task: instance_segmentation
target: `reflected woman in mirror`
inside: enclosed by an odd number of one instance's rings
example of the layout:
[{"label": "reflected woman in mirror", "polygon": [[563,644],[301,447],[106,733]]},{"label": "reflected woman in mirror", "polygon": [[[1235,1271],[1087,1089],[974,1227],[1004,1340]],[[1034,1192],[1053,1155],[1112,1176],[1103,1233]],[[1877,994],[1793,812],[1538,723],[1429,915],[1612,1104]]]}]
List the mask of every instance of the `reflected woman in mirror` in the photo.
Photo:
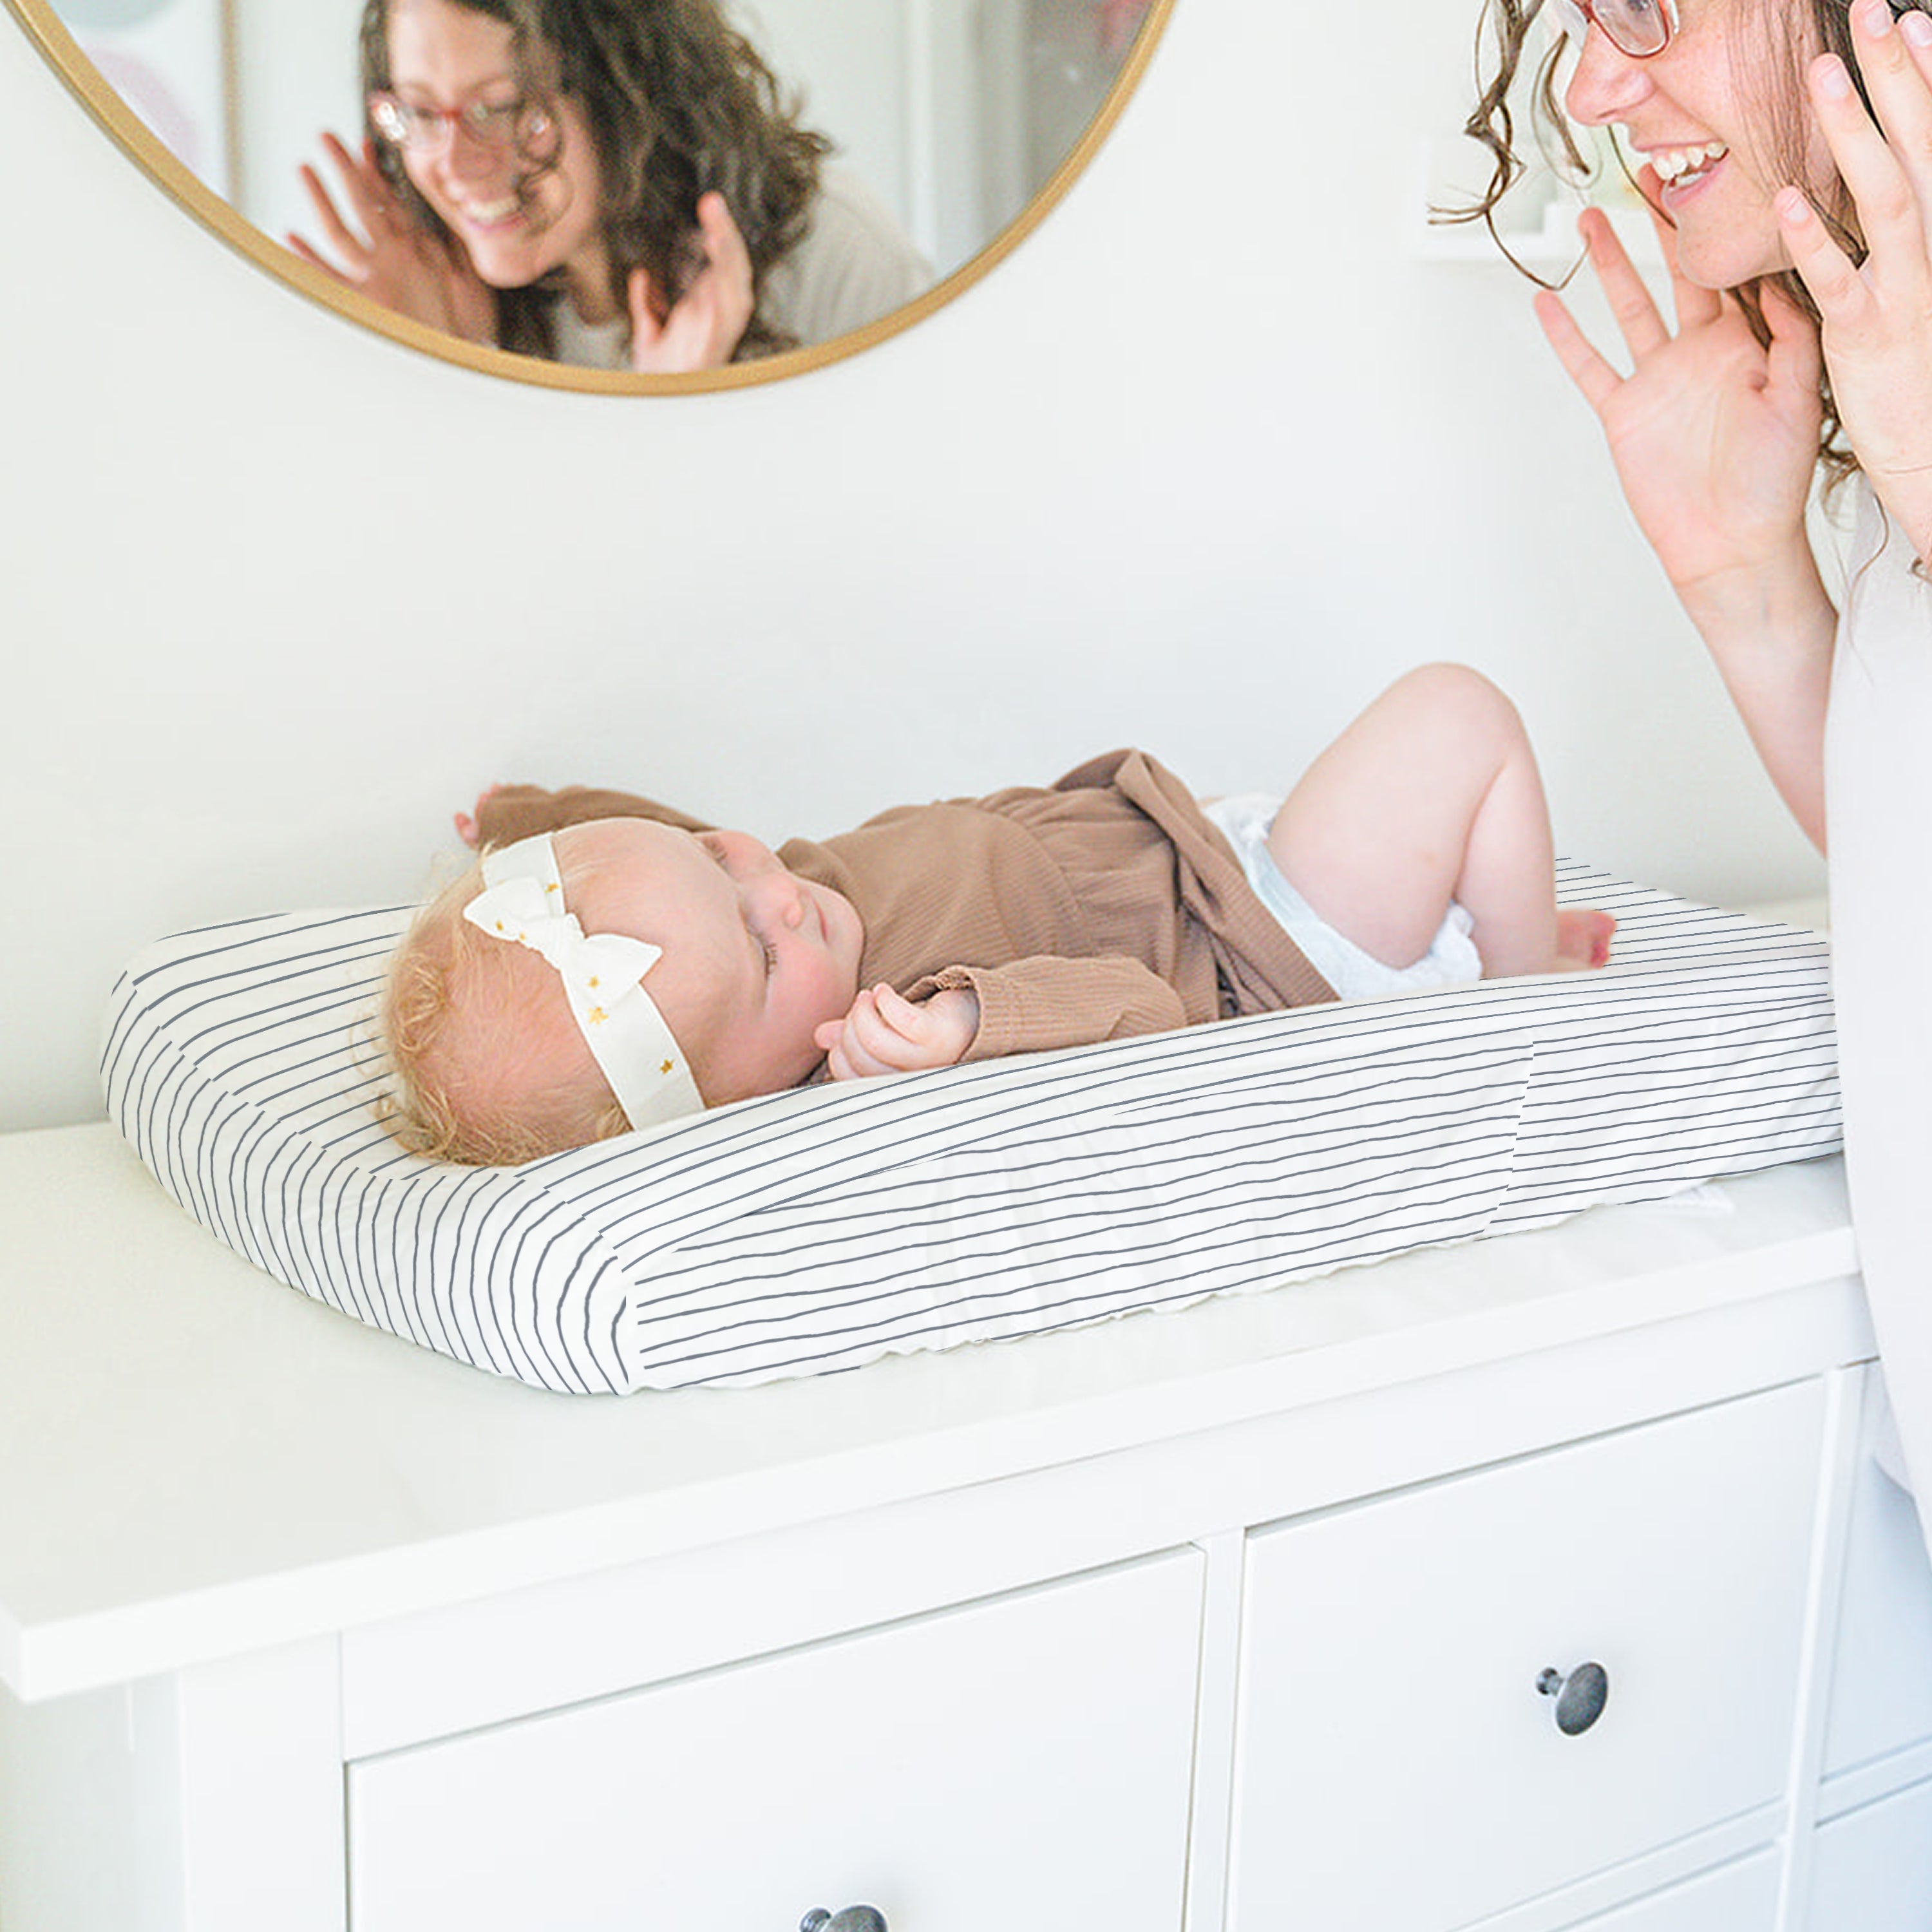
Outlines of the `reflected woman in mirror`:
[{"label": "reflected woman in mirror", "polygon": [[[1581,217],[1589,259],[1622,340],[1612,361],[1551,290],[1534,298],[1548,341],[1599,419],[1630,509],[1720,673],[1768,772],[1804,832],[1829,857],[1833,964],[1853,1220],[1867,1286],[1925,1523],[1932,1529],[1932,1301],[1922,1204],[1932,1156],[1932,1044],[1924,986],[1932,944],[1932,898],[1922,889],[1932,830],[1932,11],[1897,0],[1492,0],[1500,62],[1471,126],[1509,171],[1512,134],[1505,94],[1540,12],[1553,13],[1563,37],[1541,73],[1538,102],[1551,121],[1618,129],[1651,208],[1670,293],[1666,312],[1599,210]],[[1829,591],[1809,538],[1807,506],[1817,481],[1843,483],[1856,515],[1843,595]]]},{"label": "reflected woman in mirror", "polygon": [[400,313],[464,339],[584,366],[679,374],[830,339],[902,305],[930,281],[930,269],[862,184],[826,163],[830,142],[795,120],[769,67],[710,0],[365,0],[359,37],[367,120],[360,153],[325,135],[341,205],[315,169],[302,170],[322,234],[320,247],[292,236],[288,245],[312,265]]}]

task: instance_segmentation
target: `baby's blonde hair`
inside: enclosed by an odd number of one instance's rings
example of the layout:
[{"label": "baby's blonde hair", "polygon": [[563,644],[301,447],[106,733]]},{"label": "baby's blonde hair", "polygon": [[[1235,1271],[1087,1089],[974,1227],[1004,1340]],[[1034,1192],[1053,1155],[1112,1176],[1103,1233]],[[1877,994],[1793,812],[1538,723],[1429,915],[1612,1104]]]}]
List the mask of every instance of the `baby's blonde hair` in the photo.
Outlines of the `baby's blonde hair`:
[{"label": "baby's blonde hair", "polygon": [[463,908],[482,890],[480,873],[473,867],[420,910],[390,959],[379,1004],[376,1025],[394,1071],[394,1089],[380,1107],[387,1130],[410,1151],[442,1160],[475,1166],[516,1166],[629,1130],[629,1123],[587,1052],[575,1055],[586,1071],[574,1082],[555,1077],[556,1057],[579,1039],[555,974],[538,955],[483,933],[461,917]]}]

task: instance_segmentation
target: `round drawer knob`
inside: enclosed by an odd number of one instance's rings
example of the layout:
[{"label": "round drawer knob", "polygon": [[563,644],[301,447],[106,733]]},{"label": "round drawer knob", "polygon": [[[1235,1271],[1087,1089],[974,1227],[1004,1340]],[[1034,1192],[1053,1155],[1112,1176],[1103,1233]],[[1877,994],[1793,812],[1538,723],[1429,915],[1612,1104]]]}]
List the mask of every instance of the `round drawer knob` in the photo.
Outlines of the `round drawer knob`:
[{"label": "round drawer knob", "polygon": [[799,1932],[889,1932],[886,1919],[876,1909],[867,1905],[852,1905],[834,1913],[819,1906],[808,1912],[800,1922]]},{"label": "round drawer knob", "polygon": [[1593,1661],[1583,1663],[1566,1676],[1552,1667],[1541,1672],[1535,1685],[1540,1694],[1556,1699],[1556,1720],[1558,1729],[1566,1736],[1576,1736],[1590,1728],[1602,1714],[1609,1696],[1608,1673],[1600,1664]]}]

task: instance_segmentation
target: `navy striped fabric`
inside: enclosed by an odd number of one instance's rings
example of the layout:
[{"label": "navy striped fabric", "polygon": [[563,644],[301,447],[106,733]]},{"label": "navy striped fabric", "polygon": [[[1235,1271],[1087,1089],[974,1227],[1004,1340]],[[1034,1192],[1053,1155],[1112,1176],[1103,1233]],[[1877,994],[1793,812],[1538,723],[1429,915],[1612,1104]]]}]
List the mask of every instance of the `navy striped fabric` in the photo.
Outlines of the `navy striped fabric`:
[{"label": "navy striped fabric", "polygon": [[102,1066],[111,1115],[169,1192],[200,1222],[272,1276],[364,1321],[482,1367],[558,1390],[598,1392],[760,1381],[854,1366],[885,1354],[1022,1335],[1289,1280],[1413,1248],[1547,1223],[1598,1202],[1656,1198],[1705,1179],[1836,1150],[1840,1127],[1826,944],[1816,934],[1714,910],[1565,864],[1562,896],[1619,915],[1614,964],[1600,974],[1502,981],[1418,997],[1306,1010],[901,1079],[788,1092],[510,1170],[450,1168],[400,1152],[373,1116],[386,1070],[368,1024],[382,967],[410,909],[267,918],[183,934],[147,950],[118,983],[107,1017]]}]

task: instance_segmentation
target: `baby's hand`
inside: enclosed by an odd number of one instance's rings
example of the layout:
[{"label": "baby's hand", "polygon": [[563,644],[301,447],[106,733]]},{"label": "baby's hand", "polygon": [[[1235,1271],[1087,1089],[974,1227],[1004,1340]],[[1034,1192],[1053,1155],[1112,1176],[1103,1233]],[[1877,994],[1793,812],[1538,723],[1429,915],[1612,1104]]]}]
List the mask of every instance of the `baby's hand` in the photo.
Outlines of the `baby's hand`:
[{"label": "baby's hand", "polygon": [[478,796],[473,813],[459,811],[453,815],[454,828],[464,844],[472,849],[478,848],[482,838],[482,820],[488,802],[503,788],[500,782],[488,784]]},{"label": "baby's hand", "polygon": [[814,1034],[815,1043],[827,1053],[830,1077],[838,1080],[862,1078],[890,1072],[922,1070],[954,1065],[963,1058],[978,1033],[980,1016],[976,995],[965,988],[946,988],[916,1004],[884,984],[860,992],[844,1018],[822,1023]]}]

